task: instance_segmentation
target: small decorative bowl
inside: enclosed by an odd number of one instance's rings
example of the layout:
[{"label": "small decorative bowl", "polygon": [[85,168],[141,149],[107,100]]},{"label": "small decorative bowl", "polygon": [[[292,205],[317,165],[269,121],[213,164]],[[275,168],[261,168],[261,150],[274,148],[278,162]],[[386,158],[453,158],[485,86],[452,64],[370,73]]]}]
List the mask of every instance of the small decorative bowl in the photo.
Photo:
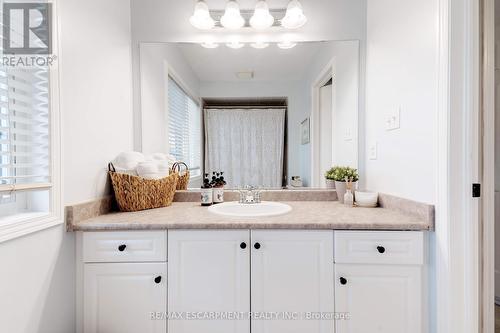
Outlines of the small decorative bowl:
[{"label": "small decorative bowl", "polygon": [[364,207],[376,207],[378,202],[378,193],[376,192],[369,192],[355,191],[355,201],[357,205],[357,206]]}]

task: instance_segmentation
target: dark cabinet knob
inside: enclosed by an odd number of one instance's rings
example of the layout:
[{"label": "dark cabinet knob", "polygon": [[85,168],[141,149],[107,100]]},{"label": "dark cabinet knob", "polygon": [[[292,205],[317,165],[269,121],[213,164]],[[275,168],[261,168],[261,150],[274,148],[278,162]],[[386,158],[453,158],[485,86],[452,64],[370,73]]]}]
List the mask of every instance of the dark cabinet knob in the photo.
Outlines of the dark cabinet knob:
[{"label": "dark cabinet knob", "polygon": [[377,248],[378,252],[382,254],[386,251],[385,248],[386,247],[381,246],[377,246]]},{"label": "dark cabinet knob", "polygon": [[123,244],[118,246],[118,250],[121,252],[125,250],[126,246],[127,245]]},{"label": "dark cabinet knob", "polygon": [[341,278],[339,280],[341,285],[346,285],[347,283],[347,279],[343,277],[339,277]]},{"label": "dark cabinet knob", "polygon": [[247,246],[245,242],[243,242],[240,244],[240,248],[242,249],[245,249]]},{"label": "dark cabinet knob", "polygon": [[159,284],[161,281],[162,277],[161,276],[157,276],[154,280],[155,283]]},{"label": "dark cabinet knob", "polygon": [[258,242],[254,244],[254,248],[258,250],[259,249],[261,248],[260,242],[259,244]]}]

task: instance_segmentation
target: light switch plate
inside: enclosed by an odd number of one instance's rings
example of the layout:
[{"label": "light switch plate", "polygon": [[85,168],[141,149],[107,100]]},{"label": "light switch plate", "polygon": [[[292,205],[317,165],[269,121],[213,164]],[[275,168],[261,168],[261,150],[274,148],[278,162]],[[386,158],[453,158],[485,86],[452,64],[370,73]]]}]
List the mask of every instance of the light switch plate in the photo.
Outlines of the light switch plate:
[{"label": "light switch plate", "polygon": [[397,129],[401,128],[400,127],[400,120],[401,106],[399,106],[396,110],[387,116],[386,121],[386,130],[389,131]]},{"label": "light switch plate", "polygon": [[344,137],[344,141],[351,141],[353,140],[351,131],[349,128],[345,130]]},{"label": "light switch plate", "polygon": [[368,155],[370,156],[368,156],[370,160],[376,160],[377,158],[377,142],[374,142],[376,143],[372,143],[369,147],[369,150]]}]

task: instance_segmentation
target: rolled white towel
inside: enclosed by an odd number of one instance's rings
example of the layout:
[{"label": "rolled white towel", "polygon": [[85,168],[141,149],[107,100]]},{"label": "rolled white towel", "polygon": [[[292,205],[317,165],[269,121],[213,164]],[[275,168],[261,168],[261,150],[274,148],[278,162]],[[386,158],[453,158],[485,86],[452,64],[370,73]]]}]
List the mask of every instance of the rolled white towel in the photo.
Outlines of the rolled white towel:
[{"label": "rolled white towel", "polygon": [[145,161],[145,157],[142,153],[138,152],[122,152],[116,156],[112,163],[113,163],[114,167],[121,170],[134,170],[137,168],[138,164]]},{"label": "rolled white towel", "polygon": [[159,173],[154,173],[152,174],[145,174],[141,175],[142,178],[151,179],[160,179],[165,177],[166,176]]},{"label": "rolled white towel", "polygon": [[135,176],[138,176],[136,169],[124,169],[117,167],[115,167],[115,171],[118,173],[127,174]]},{"label": "rolled white towel", "polygon": [[157,163],[158,164],[159,172],[163,174],[168,175],[169,171],[177,160],[176,159],[173,155],[162,153],[154,153],[148,156],[147,157],[147,161],[153,161]]},{"label": "rolled white towel", "polygon": [[[151,176],[151,175],[155,175],[159,174],[158,166],[156,162],[152,161],[145,161],[147,162],[142,162],[137,165],[137,174],[143,178],[147,178]],[[145,176],[147,175],[148,177]]]},{"label": "rolled white towel", "polygon": [[163,175],[166,176],[169,174],[169,171],[172,165],[170,164],[168,160],[157,160],[156,163],[158,168],[158,172]]}]

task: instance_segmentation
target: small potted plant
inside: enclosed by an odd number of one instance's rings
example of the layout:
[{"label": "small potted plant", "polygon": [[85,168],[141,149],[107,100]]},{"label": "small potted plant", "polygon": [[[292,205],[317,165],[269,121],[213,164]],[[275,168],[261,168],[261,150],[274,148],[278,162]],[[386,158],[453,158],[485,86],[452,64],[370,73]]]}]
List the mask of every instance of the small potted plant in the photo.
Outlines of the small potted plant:
[{"label": "small potted plant", "polygon": [[220,171],[221,172],[213,172],[211,183],[210,183],[213,189],[213,203],[220,203],[224,202],[224,185],[226,185],[227,184],[223,176],[224,172]]},{"label": "small potted plant", "polygon": [[337,194],[338,199],[340,203],[344,203],[344,195],[346,192],[346,179],[352,183],[352,190],[354,191],[357,187],[357,182],[359,178],[358,170],[350,167],[344,167],[338,166],[333,168],[334,169],[333,174],[333,178],[335,181],[335,187]]},{"label": "small potted plant", "polygon": [[205,172],[204,177],[203,184],[201,188],[201,205],[204,206],[209,206],[213,204],[213,194],[211,182],[209,178],[209,174]]},{"label": "small potted plant", "polygon": [[335,167],[333,167],[326,171],[324,177],[325,175],[326,187],[329,189],[335,189],[335,175],[336,171],[339,167],[337,166]]}]

